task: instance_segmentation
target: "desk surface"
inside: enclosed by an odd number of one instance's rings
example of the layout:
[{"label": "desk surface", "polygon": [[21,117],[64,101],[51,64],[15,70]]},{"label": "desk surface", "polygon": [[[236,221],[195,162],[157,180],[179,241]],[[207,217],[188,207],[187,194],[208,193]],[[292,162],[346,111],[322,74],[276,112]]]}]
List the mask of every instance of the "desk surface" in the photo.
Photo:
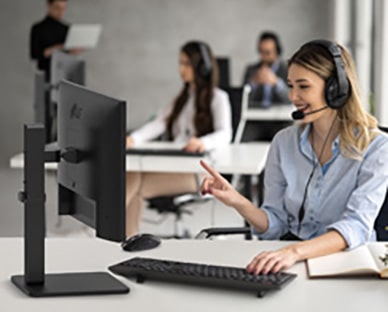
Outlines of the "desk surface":
[{"label": "desk surface", "polygon": [[[372,309],[379,312],[386,311],[388,304],[388,282],[377,278],[355,278],[321,279],[309,280],[306,276],[305,264],[301,262],[288,271],[299,274],[297,278],[280,291],[268,293],[264,298],[258,299],[254,293],[176,284],[147,281],[143,284],[136,284],[134,280],[116,277],[132,289],[128,295],[97,296],[58,298],[28,298],[9,281],[10,275],[22,273],[23,259],[23,241],[19,238],[0,238],[0,246],[3,251],[0,269],[0,308],[1,312],[16,311],[38,311],[42,312],[81,311],[158,311],[162,312],[181,311],[234,311],[285,311],[290,312],[315,311],[361,311],[365,312]],[[244,267],[251,258],[261,251],[277,248],[285,244],[285,242],[222,240],[218,241],[186,240],[165,240],[159,248],[145,252],[129,253],[122,251],[118,244],[96,239],[51,238],[46,240],[46,273],[69,272],[107,271],[108,266],[135,256],[150,257]]]},{"label": "desk surface", "polygon": [[243,116],[246,120],[279,121],[292,121],[291,114],[295,109],[294,105],[281,104],[283,105],[273,105],[268,108],[249,108],[245,111],[242,112]]},{"label": "desk surface", "polygon": [[[132,171],[155,172],[175,172],[188,173],[195,172],[199,173],[204,171],[199,163],[200,158],[206,160],[220,172],[224,174],[259,174],[264,167],[269,148],[269,143],[265,142],[255,143],[251,143],[233,144],[216,149],[211,153],[209,157],[194,157],[160,156],[138,155],[126,155],[126,171]],[[24,164],[23,154],[18,154],[10,159],[10,168],[23,168]],[[177,146],[173,143],[163,142],[152,142],[140,146],[144,148],[148,146],[152,148],[159,147],[163,148]],[[45,168],[50,170],[56,170],[58,164],[54,163],[46,163]]]}]

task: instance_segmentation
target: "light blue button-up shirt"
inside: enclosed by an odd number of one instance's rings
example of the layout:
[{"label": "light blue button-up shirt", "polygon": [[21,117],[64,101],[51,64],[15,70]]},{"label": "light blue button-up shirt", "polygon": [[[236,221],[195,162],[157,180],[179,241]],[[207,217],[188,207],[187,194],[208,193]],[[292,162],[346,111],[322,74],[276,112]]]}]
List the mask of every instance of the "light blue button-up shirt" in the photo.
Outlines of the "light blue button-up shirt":
[{"label": "light blue button-up shirt", "polygon": [[[262,208],[267,215],[269,222],[268,230],[264,233],[255,233],[262,239],[278,239],[289,231],[303,239],[310,239],[333,229],[339,232],[345,239],[349,248],[353,248],[371,240],[375,240],[374,221],[384,200],[388,185],[388,136],[384,134],[377,135],[364,153],[362,160],[356,160],[345,157],[339,151],[339,137],[334,141],[332,147],[332,158],[321,167],[308,139],[309,125],[304,128],[294,125],[279,132],[275,137],[271,145],[265,169],[265,196]],[[305,214],[299,228],[298,216],[307,182],[313,168],[316,163],[313,175],[308,187],[304,205]]]}]

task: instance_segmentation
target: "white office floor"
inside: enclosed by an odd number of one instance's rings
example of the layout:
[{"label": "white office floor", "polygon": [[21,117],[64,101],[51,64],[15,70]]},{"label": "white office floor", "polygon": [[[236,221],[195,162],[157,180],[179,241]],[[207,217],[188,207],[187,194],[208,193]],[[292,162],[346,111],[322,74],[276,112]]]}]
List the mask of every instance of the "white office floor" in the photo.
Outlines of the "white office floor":
[{"label": "white office floor", "polygon": [[[23,206],[17,200],[17,193],[22,187],[22,171],[16,169],[0,168],[0,237],[22,236],[23,218]],[[242,218],[231,208],[225,206],[215,200],[211,200],[206,203],[188,205],[187,208],[192,214],[184,214],[182,221],[183,227],[193,235],[197,234],[201,229],[212,226],[242,226],[243,222]],[[76,237],[95,236],[92,230],[67,216],[58,216],[56,212],[56,199],[57,201],[55,176],[52,172],[51,174],[46,174],[46,193],[47,199],[46,203],[47,237]],[[161,222],[159,222],[163,216],[152,210],[145,208],[143,215],[143,220],[140,226],[140,231],[146,233],[150,233],[162,236],[168,236],[174,234],[174,215],[170,214]],[[238,235],[234,238],[238,239]]]}]

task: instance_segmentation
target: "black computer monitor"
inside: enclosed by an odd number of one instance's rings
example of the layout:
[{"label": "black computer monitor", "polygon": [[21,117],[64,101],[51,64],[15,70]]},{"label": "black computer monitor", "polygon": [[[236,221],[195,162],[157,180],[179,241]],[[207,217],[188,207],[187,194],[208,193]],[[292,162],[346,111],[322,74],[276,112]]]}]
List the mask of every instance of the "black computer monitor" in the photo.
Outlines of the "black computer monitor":
[{"label": "black computer monitor", "polygon": [[47,142],[52,142],[57,140],[57,106],[59,94],[59,85],[61,81],[66,80],[81,85],[86,85],[85,77],[86,75],[86,65],[85,60],[81,59],[79,56],[66,53],[62,51],[57,51],[52,54],[50,69],[50,95],[48,99],[49,103],[48,106],[49,110],[48,114],[49,116],[46,125],[45,123],[48,133]]},{"label": "black computer monitor", "polygon": [[125,102],[91,91],[81,86],[67,82],[61,82],[59,89],[58,122],[58,145],[61,152],[70,155],[67,160],[63,156],[58,165],[59,205],[59,213],[71,215],[80,221],[96,229],[96,236],[115,241],[122,241],[125,237],[125,121],[126,117],[125,108]]},{"label": "black computer monitor", "polygon": [[130,290],[107,272],[46,274],[44,268],[44,247],[45,227],[44,162],[58,162],[59,212],[68,214],[96,229],[96,236],[113,241],[122,241],[125,237],[125,135],[126,103],[87,89],[79,85],[64,81],[60,83],[58,116],[59,124],[59,137],[58,146],[50,145],[50,149],[45,148],[45,130],[43,125],[24,126],[24,190],[18,196],[25,206],[24,237],[25,252],[24,275],[11,276],[12,282],[25,293],[35,297],[126,293]]},{"label": "black computer monitor", "polygon": [[58,104],[59,85],[61,81],[66,80],[75,83],[79,85],[84,85],[87,83],[85,81],[86,65],[85,61],[78,56],[66,53],[62,51],[57,51],[52,54],[50,69],[51,77],[50,75],[51,97],[51,101]]},{"label": "black computer monitor", "polygon": [[46,142],[49,143],[53,141],[52,134],[52,127],[53,123],[52,112],[52,107],[50,99],[50,84],[46,82],[45,77],[44,71],[39,70],[35,70],[34,77],[34,100],[33,104],[34,116],[34,122],[44,124],[46,132]]},{"label": "black computer monitor", "polygon": [[34,101],[33,105],[34,111],[34,122],[38,123],[42,123],[45,124],[46,116],[46,91],[47,89],[45,79],[45,74],[43,71],[39,70],[35,70],[34,75]]},{"label": "black computer monitor", "polygon": [[85,60],[81,59],[79,56],[66,53],[62,51],[57,51],[52,54],[50,69],[51,76],[50,77],[50,84],[58,90],[59,84],[62,80],[66,80],[80,85],[85,85],[85,73],[86,65]]}]

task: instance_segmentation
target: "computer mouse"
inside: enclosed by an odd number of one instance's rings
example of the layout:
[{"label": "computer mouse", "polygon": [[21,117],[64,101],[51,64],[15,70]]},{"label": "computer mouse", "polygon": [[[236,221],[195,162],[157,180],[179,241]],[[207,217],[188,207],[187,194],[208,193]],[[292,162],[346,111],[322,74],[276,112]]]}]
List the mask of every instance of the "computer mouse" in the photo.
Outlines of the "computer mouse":
[{"label": "computer mouse", "polygon": [[123,250],[128,251],[138,251],[147,250],[155,248],[160,245],[161,241],[160,238],[150,234],[138,234],[128,238],[128,239],[122,242],[121,246]]}]

